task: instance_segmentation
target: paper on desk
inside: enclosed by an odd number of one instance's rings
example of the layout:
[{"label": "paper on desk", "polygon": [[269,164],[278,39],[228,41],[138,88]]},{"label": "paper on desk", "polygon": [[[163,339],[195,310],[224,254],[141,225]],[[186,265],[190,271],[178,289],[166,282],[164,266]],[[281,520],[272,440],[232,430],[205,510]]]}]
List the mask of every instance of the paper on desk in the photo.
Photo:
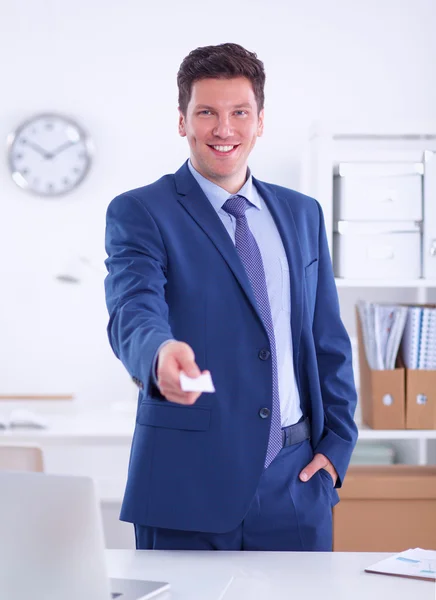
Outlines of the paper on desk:
[{"label": "paper on desk", "polygon": [[432,581],[436,581],[436,551],[430,550],[424,550],[420,548],[414,548],[392,556],[366,568],[365,571],[371,573],[375,573],[427,580]]},{"label": "paper on desk", "polygon": [[15,409],[11,411],[9,418],[9,428],[21,428],[40,429],[44,429],[48,427],[48,423],[44,417],[32,411],[24,409]]},{"label": "paper on desk", "polygon": [[214,384],[213,384],[211,376],[209,372],[203,374],[196,378],[192,378],[187,376],[184,372],[180,372],[180,381],[181,387],[183,391],[213,392],[215,392]]}]

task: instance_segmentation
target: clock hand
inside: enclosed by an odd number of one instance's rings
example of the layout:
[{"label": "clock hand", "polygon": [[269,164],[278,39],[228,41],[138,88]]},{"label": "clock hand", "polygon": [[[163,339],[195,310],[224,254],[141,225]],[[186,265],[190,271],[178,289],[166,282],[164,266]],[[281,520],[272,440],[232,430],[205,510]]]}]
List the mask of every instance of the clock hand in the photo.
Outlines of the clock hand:
[{"label": "clock hand", "polygon": [[29,146],[44,157],[46,159],[50,159],[52,158],[52,154],[48,152],[40,146],[39,145],[28,140],[27,139],[26,145]]},{"label": "clock hand", "polygon": [[64,143],[55,149],[52,153],[51,157],[53,157],[57,155],[73,145],[74,145],[78,142],[76,141],[69,141]]}]

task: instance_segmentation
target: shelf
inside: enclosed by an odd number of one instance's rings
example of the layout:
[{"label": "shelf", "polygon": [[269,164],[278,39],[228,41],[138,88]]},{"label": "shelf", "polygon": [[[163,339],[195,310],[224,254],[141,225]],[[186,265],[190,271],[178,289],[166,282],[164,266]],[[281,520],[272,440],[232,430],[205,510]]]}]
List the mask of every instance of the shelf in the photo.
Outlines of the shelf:
[{"label": "shelf", "polygon": [[359,440],[399,440],[436,439],[436,429],[432,430],[375,430],[363,425],[359,425]]},{"label": "shelf", "polygon": [[339,288],[436,288],[436,280],[420,279],[413,280],[383,279],[349,279],[335,278],[336,286]]}]

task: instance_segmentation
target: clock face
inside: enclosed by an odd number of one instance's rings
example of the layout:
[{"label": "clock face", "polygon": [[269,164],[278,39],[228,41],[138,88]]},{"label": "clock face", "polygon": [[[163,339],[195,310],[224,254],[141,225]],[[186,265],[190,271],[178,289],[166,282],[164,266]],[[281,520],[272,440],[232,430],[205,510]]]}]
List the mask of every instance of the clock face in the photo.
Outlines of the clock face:
[{"label": "clock face", "polygon": [[34,117],[24,123],[13,133],[8,138],[9,163],[13,180],[22,188],[42,196],[56,196],[64,194],[72,190],[82,181],[89,169],[91,160],[90,143],[86,135],[77,123],[66,117],[54,114],[43,114]]}]

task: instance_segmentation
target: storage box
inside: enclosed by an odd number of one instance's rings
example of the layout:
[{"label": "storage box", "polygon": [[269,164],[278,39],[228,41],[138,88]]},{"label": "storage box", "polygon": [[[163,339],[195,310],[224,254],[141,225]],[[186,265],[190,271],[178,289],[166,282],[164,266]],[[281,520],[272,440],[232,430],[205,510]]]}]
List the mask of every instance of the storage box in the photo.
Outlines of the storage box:
[{"label": "storage box", "polygon": [[333,235],[333,259],[335,276],[340,278],[361,279],[416,279],[421,277],[421,234],[419,225],[415,223],[365,223],[340,221],[336,225],[336,230]]},{"label": "storage box", "polygon": [[406,163],[339,163],[338,172],[334,177],[333,185],[335,218],[339,220],[362,221],[422,221],[422,191],[423,187],[422,164]]},{"label": "storage box", "polygon": [[412,370],[406,369],[406,429],[436,429],[436,371],[432,370]]},{"label": "storage box", "polygon": [[362,328],[359,314],[356,306],[356,317],[358,345],[360,383],[360,391],[359,398],[363,422],[373,429],[405,429],[405,368],[398,368],[391,370],[373,370],[369,367],[363,342]]},{"label": "storage box", "polygon": [[344,552],[399,552],[409,548],[434,548],[436,543],[436,466],[425,466],[394,465],[386,467],[374,466],[354,466],[349,468],[342,488],[338,490],[341,501],[333,508],[333,550]]}]

